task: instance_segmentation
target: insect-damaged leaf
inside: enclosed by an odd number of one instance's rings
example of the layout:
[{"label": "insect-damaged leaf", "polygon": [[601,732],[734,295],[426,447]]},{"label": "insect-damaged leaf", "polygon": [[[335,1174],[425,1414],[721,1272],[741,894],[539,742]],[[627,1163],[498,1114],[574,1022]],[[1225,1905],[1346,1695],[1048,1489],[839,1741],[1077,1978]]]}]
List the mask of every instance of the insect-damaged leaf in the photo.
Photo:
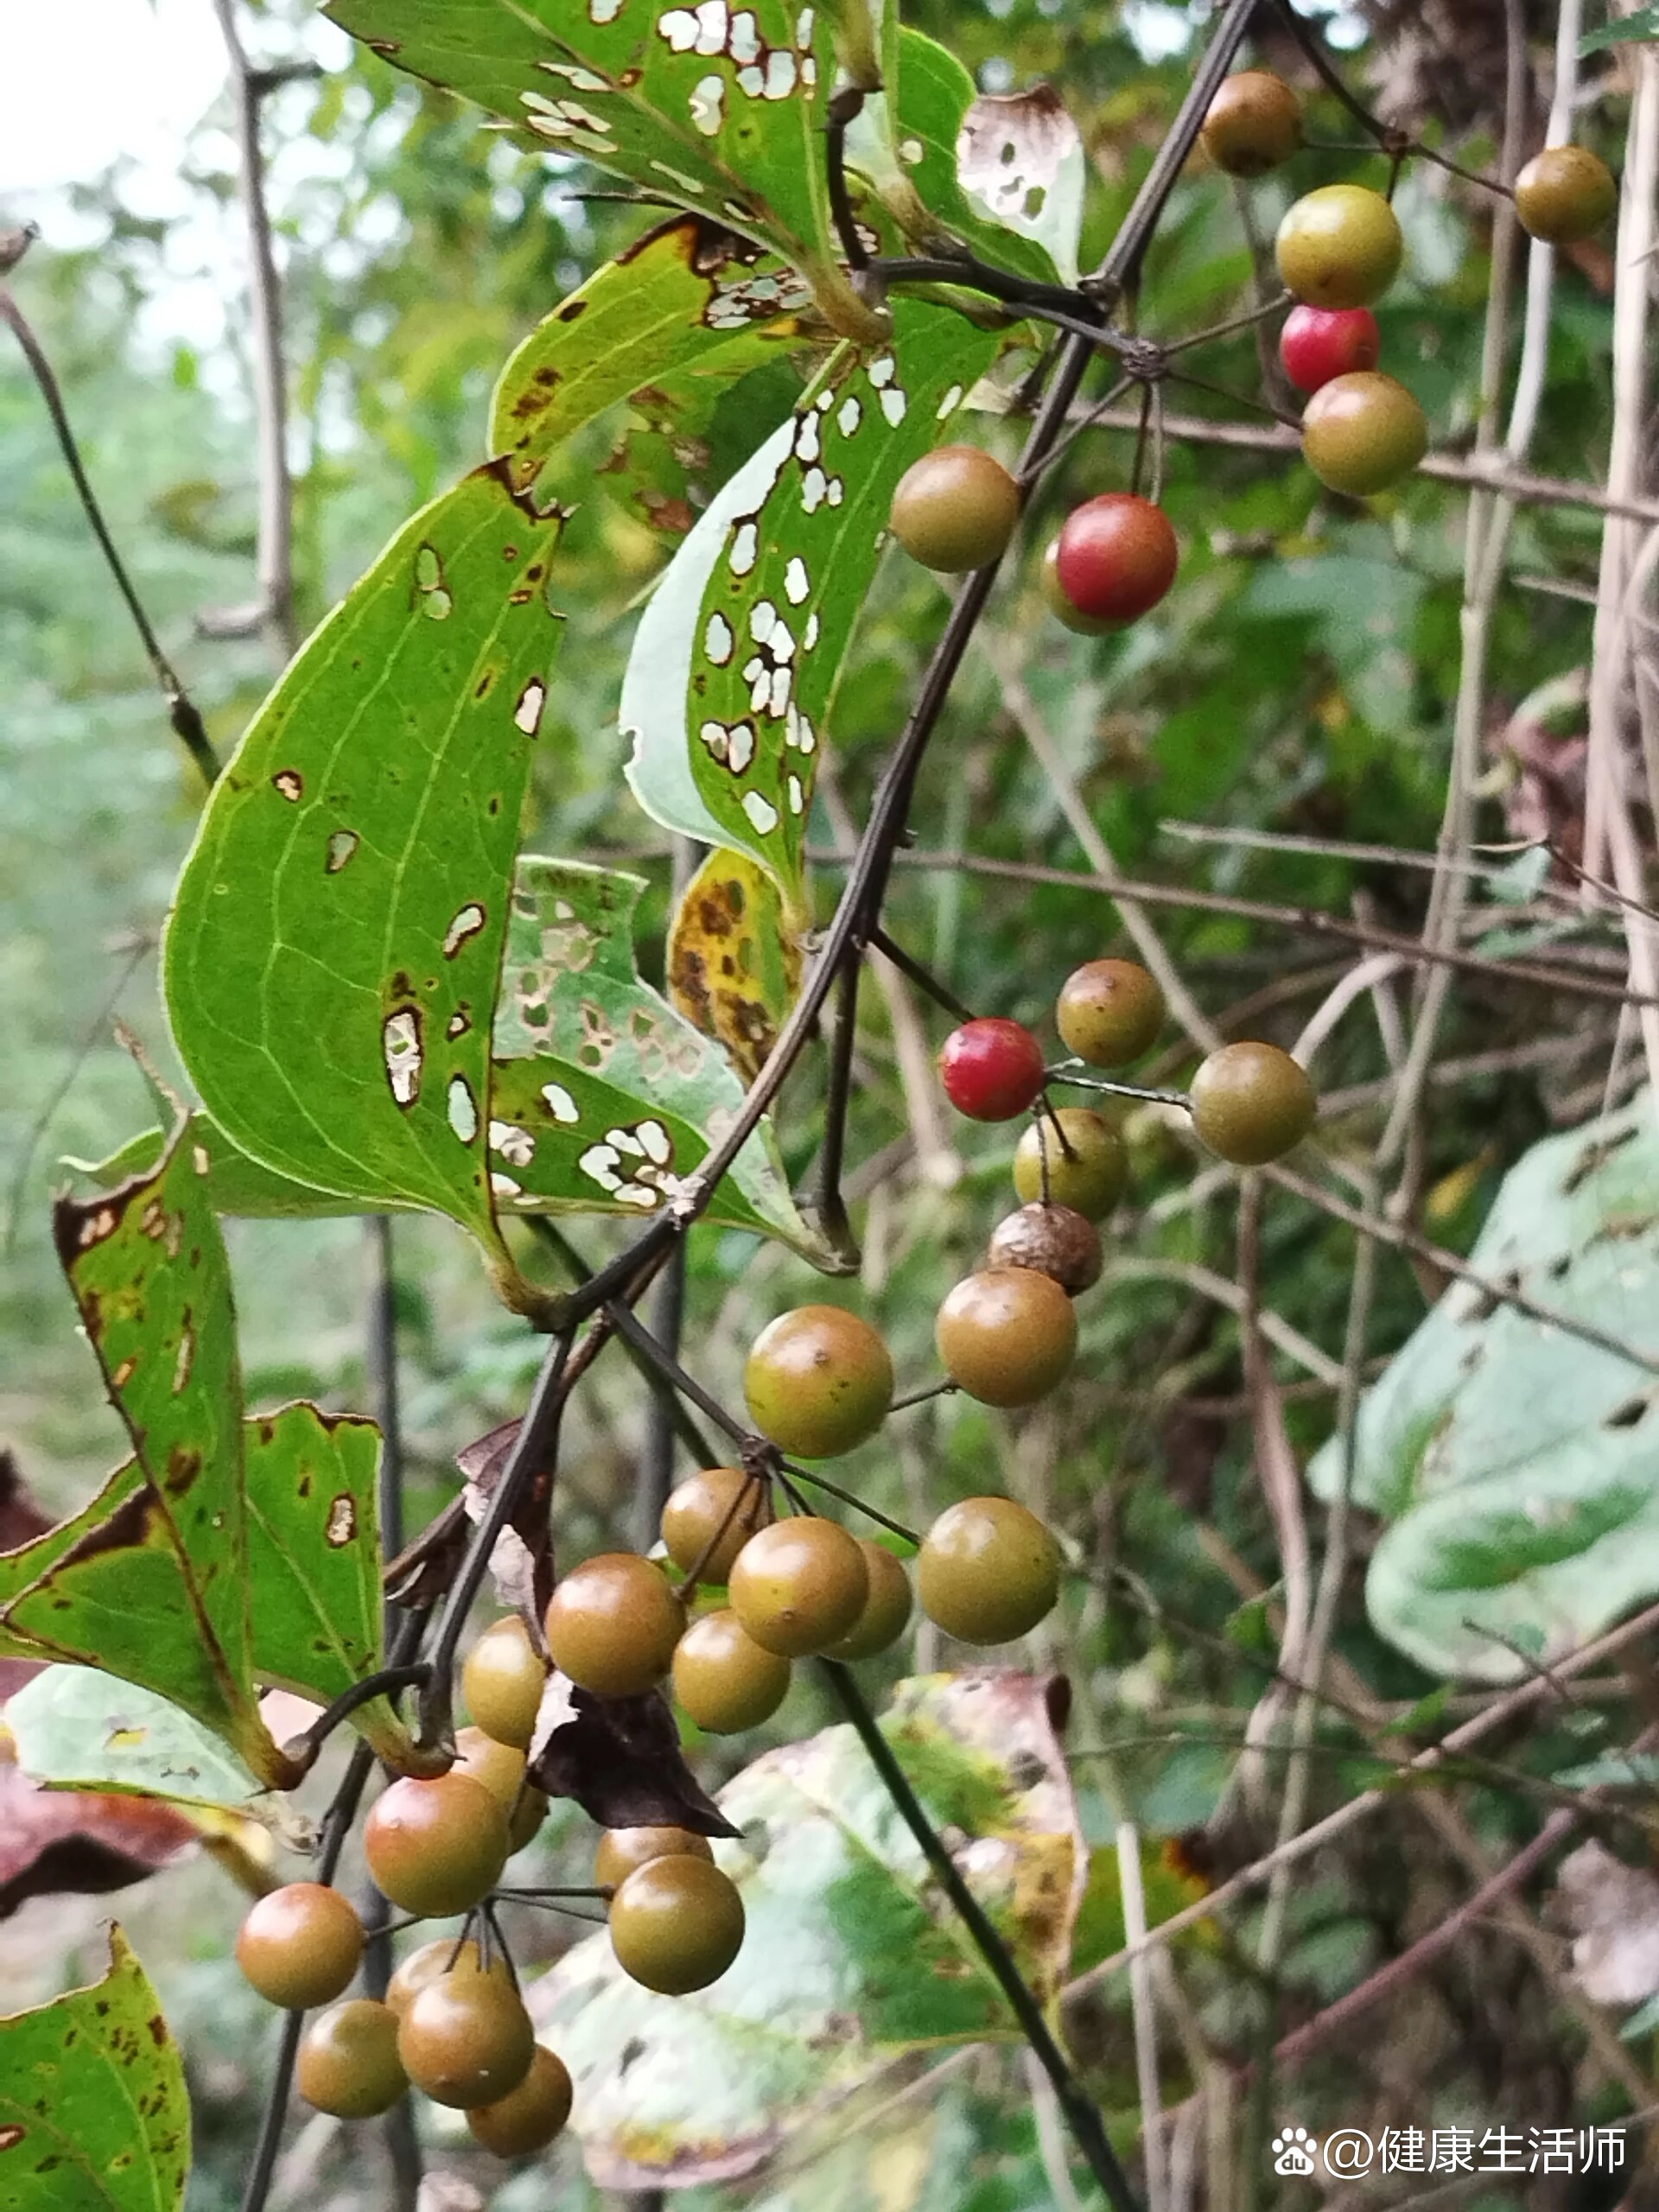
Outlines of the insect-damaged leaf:
[{"label": "insect-damaged leaf", "polygon": [[868,319],[836,265],[823,149],[823,111],[835,74],[820,13],[800,0],[696,0],[687,7],[640,0],[332,0],[327,13],[397,67],[462,94],[518,127],[530,143],[582,158],[772,248],[810,276],[821,302],[850,329],[868,328]]},{"label": "insect-damaged leaf", "polygon": [[[753,2171],[785,2139],[798,2146],[804,2133],[880,2073],[923,2049],[1014,2037],[1018,2032],[1000,1992],[849,1726],[763,1755],[720,1793],[720,1809],[743,1834],[715,1854],[742,1890],[747,1931],[736,1962],[713,1986],[688,1999],[664,1999],[626,1980],[603,1936],[578,1946],[537,1986],[534,2008],[575,2078],[575,2126],[594,2180],[607,2189],[734,2177]],[[1023,1975],[1045,2002],[1065,1975],[1087,1863],[1048,1686],[1014,1672],[991,1671],[900,1683],[881,1725],[936,1826],[950,1836],[962,1873],[1010,1944]]]},{"label": "insect-damaged leaf", "polygon": [[698,217],[684,216],[654,229],[563,301],[518,347],[504,368],[492,403],[491,450],[508,458],[515,483],[522,489],[532,486],[557,447],[613,404],[650,388],[656,402],[674,401],[677,378],[695,387],[702,402],[779,352],[800,332],[799,313],[810,301],[810,289],[796,273],[728,230]]},{"label": "insect-damaged leaf", "polygon": [[179,2212],[190,2165],[189,2109],[181,2063],[152,1986],[118,1927],[112,1927],[110,1971],[99,1983],[0,2021],[0,2201],[10,2212]]},{"label": "insect-damaged leaf", "polygon": [[[1433,1674],[1493,1681],[1516,1679],[1599,1632],[1630,1606],[1659,1593],[1659,1386],[1650,1368],[1534,1319],[1465,1283],[1448,1289],[1363,1399],[1358,1427],[1353,1497],[1390,1523],[1375,1549],[1367,1579],[1367,1608],[1378,1631]],[[1507,1175],[1470,1257],[1478,1272],[1631,1345],[1649,1362],[1659,1357],[1659,1140],[1646,1094],[1619,1113],[1535,1145]],[[1332,1440],[1309,1467],[1312,1486],[1328,1497],[1340,1478],[1340,1440]]]},{"label": "insect-damaged leaf", "polygon": [[993,359],[998,340],[950,310],[912,301],[897,301],[892,345],[874,354],[842,353],[810,397],[727,485],[699,519],[659,583],[638,627],[624,683],[621,718],[635,745],[627,775],[641,804],[662,823],[703,842],[752,854],[780,886],[786,922],[799,927],[804,911],[803,853],[817,753],[899,475],[942,438],[942,426]]},{"label": "insect-damaged leaf", "polygon": [[688,885],[671,925],[667,965],[673,1003],[704,1033],[720,1040],[746,1083],[753,1082],[798,992],[802,964],[801,941],[785,924],[778,887],[770,875],[746,855],[719,849],[708,856]]},{"label": "insect-damaged leaf", "polygon": [[[302,1401],[243,1424],[251,1671],[253,1676],[327,1705],[376,1669],[382,1662],[380,1566],[377,1491],[380,1433],[367,1420],[330,1415]],[[3,1627],[41,1616],[37,1601],[19,1604],[20,1595],[44,1584],[60,1594],[81,1586],[73,1562],[108,1530],[121,1531],[141,1510],[146,1479],[137,1461],[119,1468],[88,1508],[22,1548],[0,1555],[0,1650],[7,1647]],[[375,1700],[352,1714],[352,1724],[394,1764],[406,1767],[412,1753],[410,1738],[385,1700]],[[143,1569],[162,1600],[174,1586],[162,1553],[122,1563],[108,1553],[108,1573],[137,1578]],[[128,1674],[187,1705],[172,1682]],[[81,1657],[113,1670],[113,1662],[89,1640]]]},{"label": "insect-damaged leaf", "polygon": [[1087,165],[1080,131],[1056,92],[1041,83],[1018,93],[976,98],[964,118],[957,152],[960,182],[971,200],[1007,228],[1034,240],[1051,256],[1065,283],[1076,283]]},{"label": "insect-damaged leaf", "polygon": [[[719,1050],[640,979],[634,964],[632,923],[645,882],[632,875],[527,855],[519,861],[497,1028],[490,1143],[499,1194],[518,1211],[606,1211],[643,1216],[666,1205],[741,1108],[743,1090]],[[810,1257],[823,1256],[817,1242],[796,1212],[768,1126],[749,1142],[715,1195],[708,1218],[778,1236]]]},{"label": "insect-damaged leaf", "polygon": [[188,1143],[177,1141],[155,1173],[85,1203],[63,1198],[54,1211],[57,1248],[110,1393],[135,1445],[136,1465],[118,1474],[88,1510],[6,1560],[0,1619],[9,1648],[22,1653],[84,1662],[165,1694],[226,1738],[267,1783],[283,1783],[288,1771],[260,1721],[251,1689],[247,1529],[243,1481],[240,1383],[227,1263],[199,1164]]},{"label": "insect-damaged leaf", "polygon": [[559,633],[544,592],[560,523],[512,493],[505,463],[480,469],[413,518],[307,645],[257,715],[215,789],[180,881],[165,947],[166,989],[177,1045],[206,1108],[251,1158],[287,1177],[372,1205],[412,1202],[454,1217],[485,1243],[508,1298],[524,1295],[495,1224],[486,1161],[490,1020],[506,927],[505,906],[534,738]]}]

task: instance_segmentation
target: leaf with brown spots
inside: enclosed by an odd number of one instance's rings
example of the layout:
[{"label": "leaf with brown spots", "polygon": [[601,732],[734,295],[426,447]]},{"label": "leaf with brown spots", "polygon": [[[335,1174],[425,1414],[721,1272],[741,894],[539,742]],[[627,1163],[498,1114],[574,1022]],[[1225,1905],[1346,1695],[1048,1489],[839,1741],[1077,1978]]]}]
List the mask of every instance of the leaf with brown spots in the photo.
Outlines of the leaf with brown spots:
[{"label": "leaf with brown spots", "polygon": [[668,949],[669,982],[674,1003],[701,1031],[720,1041],[747,1085],[753,1081],[798,993],[802,963],[800,938],[785,925],[778,887],[767,872],[747,855],[718,849],[707,857],[688,887],[671,923]]},{"label": "leaf with brown spots", "polygon": [[[1019,2037],[1001,1989],[944,1893],[855,1731],[845,1724],[763,1754],[720,1792],[719,1810],[741,1834],[714,1852],[742,1892],[747,1930],[736,1961],[715,1984],[686,1999],[662,1999],[627,1980],[605,1936],[579,1944],[535,1987],[531,2008],[576,2082],[575,2126],[594,2182],[616,2190],[738,2178],[760,2168],[782,2141],[797,2149],[843,2122],[848,2100],[923,2052]],[[1065,1975],[1089,1865],[1058,1731],[1065,1685],[1007,1669],[988,1669],[901,1681],[880,1726],[972,1891],[999,1929],[1039,2002],[1049,2003]]]},{"label": "leaf with brown spots", "polygon": [[535,1302],[508,1255],[495,1220],[487,1157],[489,1023],[506,931],[506,907],[535,736],[561,632],[546,590],[562,518],[515,493],[505,461],[477,471],[412,518],[302,650],[254,720],[213,793],[178,885],[165,947],[165,981],[175,1042],[204,1106],[235,1144],[268,1170],[372,1208],[415,1204],[454,1217],[480,1239],[509,1303]]},{"label": "leaf with brown spots", "polygon": [[136,1457],[82,1513],[0,1560],[0,1630],[12,1654],[87,1663],[164,1695],[226,1739],[266,1783],[281,1787],[291,1777],[260,1719],[253,1693],[239,1367],[227,1261],[194,1148],[178,1140],[155,1173],[87,1202],[60,1199],[53,1217],[58,1250],[111,1400],[132,1438]]},{"label": "leaf with brown spots", "polygon": [[0,2019],[0,2202],[9,2212],[180,2212],[190,2165],[190,2116],[181,2063],[162,2013],[159,1999],[118,1927],[111,1927],[110,1973],[92,1987],[71,1992],[45,2005]]}]

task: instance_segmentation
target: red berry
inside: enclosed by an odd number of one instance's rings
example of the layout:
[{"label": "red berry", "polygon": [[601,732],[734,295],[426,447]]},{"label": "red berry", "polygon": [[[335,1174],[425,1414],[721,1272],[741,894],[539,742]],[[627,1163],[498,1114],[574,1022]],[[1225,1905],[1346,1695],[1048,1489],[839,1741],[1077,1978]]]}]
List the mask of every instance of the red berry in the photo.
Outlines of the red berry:
[{"label": "red berry", "polygon": [[1376,370],[1381,357],[1380,331],[1375,316],[1369,308],[1327,309],[1302,303],[1293,309],[1282,328],[1280,340],[1281,359],[1290,382],[1300,391],[1311,395],[1341,374]]},{"label": "red berry", "polygon": [[1060,588],[1078,612],[1097,621],[1122,626],[1144,614],[1165,596],[1175,577],[1179,551],[1173,527],[1160,507],[1134,493],[1112,493],[1090,500],[1069,515],[1057,540],[1056,574]]},{"label": "red berry", "polygon": [[1007,1122],[1029,1109],[1044,1084],[1044,1058],[1037,1039],[1023,1026],[1010,1020],[991,1017],[969,1020],[950,1034],[941,1052],[939,1061],[944,1086],[952,1103],[967,1116],[983,1122]]}]

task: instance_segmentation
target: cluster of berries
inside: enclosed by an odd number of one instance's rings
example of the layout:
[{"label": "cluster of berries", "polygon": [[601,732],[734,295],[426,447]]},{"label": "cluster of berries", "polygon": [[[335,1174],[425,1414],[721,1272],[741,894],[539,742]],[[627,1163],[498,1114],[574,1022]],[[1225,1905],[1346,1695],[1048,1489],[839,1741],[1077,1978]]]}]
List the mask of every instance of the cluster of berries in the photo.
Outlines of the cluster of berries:
[{"label": "cluster of berries", "polygon": [[[1366,187],[1341,182],[1317,188],[1294,202],[1279,226],[1274,250],[1280,277],[1295,302],[1280,333],[1280,357],[1291,384],[1307,398],[1301,422],[1302,454],[1313,474],[1331,490],[1362,499],[1386,490],[1414,471],[1428,449],[1428,422],[1406,385],[1380,369],[1382,338],[1372,307],[1396,278],[1404,259],[1404,235],[1388,197]],[[1135,493],[1108,493],[1075,508],[1042,556],[1041,585],[1052,610],[1068,628],[1090,634],[1116,631],[1151,611],[1172,588],[1179,562],[1177,536],[1160,506]],[[913,558],[938,572],[963,573],[1000,559],[1013,537],[1023,504],[1019,483],[995,456],[970,445],[949,445],[922,457],[901,479],[892,505],[890,529]],[[1291,86],[1272,72],[1248,70],[1230,76],[1215,96],[1202,132],[1202,144],[1216,167],[1240,178],[1260,177],[1287,161],[1302,147],[1302,102]],[[1586,148],[1570,144],[1545,149],[1522,169],[1513,193],[1521,225],[1534,238],[1553,245],[1576,244],[1603,226],[1617,205],[1618,186],[1603,162]]]}]

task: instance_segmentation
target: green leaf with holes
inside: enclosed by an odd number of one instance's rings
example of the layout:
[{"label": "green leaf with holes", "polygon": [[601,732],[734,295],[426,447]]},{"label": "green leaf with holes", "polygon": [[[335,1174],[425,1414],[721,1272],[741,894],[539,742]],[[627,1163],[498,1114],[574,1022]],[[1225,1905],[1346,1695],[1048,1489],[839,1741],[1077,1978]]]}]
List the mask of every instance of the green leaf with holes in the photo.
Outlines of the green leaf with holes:
[{"label": "green leaf with holes", "polygon": [[190,2114],[182,2066],[154,1989],[117,1925],[111,1928],[111,1970],[98,1984],[0,2020],[0,2201],[10,2212],[180,2212],[190,2166]]},{"label": "green leaf with holes", "polygon": [[[251,1675],[327,1705],[382,1664],[382,1606],[378,1513],[378,1429],[368,1420],[329,1414],[302,1401],[243,1423]],[[0,1624],[9,1619],[13,1601],[43,1581],[61,1587],[51,1572],[73,1554],[96,1556],[105,1530],[136,1523],[143,1513],[144,1471],[134,1459],[117,1470],[94,1500],[73,1517],[0,1558]],[[374,1700],[352,1714],[353,1724],[392,1764],[407,1768],[413,1756],[410,1739],[385,1700]],[[29,1637],[8,1637],[0,1625],[0,1650],[29,1651]],[[149,1563],[163,1599],[172,1586],[163,1562]],[[16,1619],[41,1618],[41,1608],[33,1599]],[[107,1664],[95,1649],[86,1656]]]},{"label": "green leaf with holes", "polygon": [[490,1021],[506,931],[506,903],[535,736],[560,630],[545,595],[560,522],[514,492],[505,461],[480,469],[414,518],[302,652],[251,725],[213,792],[180,880],[166,940],[164,974],[175,1040],[206,1109],[251,1159],[288,1179],[372,1205],[411,1203],[453,1216],[483,1243],[510,1302],[524,1296],[494,1221],[486,1155]]},{"label": "green leaf with holes", "polygon": [[[1074,276],[1085,171],[1084,151],[1076,127],[1046,87],[1004,100],[978,97],[972,78],[955,54],[908,26],[899,32],[896,111],[889,92],[871,96],[849,135],[849,152],[917,248],[938,251],[958,241],[1002,269],[1050,283]],[[971,149],[979,156],[963,165],[958,157]],[[1015,149],[1006,162],[1001,156],[1005,143]],[[997,139],[996,123],[1008,126]]]},{"label": "green leaf with holes", "polygon": [[824,110],[836,73],[824,19],[810,0],[696,0],[685,7],[652,0],[331,0],[327,13],[399,68],[465,96],[514,126],[524,143],[581,158],[769,247],[810,278],[823,306],[849,329],[868,321],[836,264],[823,155]]},{"label": "green leaf with holes", "polygon": [[[641,1218],[667,1204],[709,1153],[709,1137],[735,1117],[744,1090],[720,1050],[639,976],[632,943],[636,907],[646,886],[640,878],[582,864],[526,856],[519,861],[497,1027],[491,1161],[501,1201],[521,1212],[606,1212]],[[716,1192],[707,1218],[779,1237],[811,1259],[826,1255],[794,1207],[769,1124],[755,1134]]]},{"label": "green leaf with holes", "polygon": [[11,1650],[95,1665],[169,1698],[225,1738],[268,1783],[290,1778],[260,1719],[253,1694],[239,1376],[228,1265],[200,1161],[182,1135],[152,1174],[85,1202],[62,1198],[54,1211],[56,1245],[109,1393],[135,1445],[136,1469],[118,1473],[90,1509],[10,1560],[10,1573],[0,1581],[0,1627]]},{"label": "green leaf with holes", "polygon": [[[747,1930],[737,1961],[715,1985],[687,1999],[659,1998],[624,1977],[603,1935],[578,1946],[534,1990],[532,2007],[576,2082],[575,2126],[597,2183],[620,2190],[736,2177],[756,2169],[785,2140],[795,2152],[821,2126],[834,2127],[848,2097],[920,2051],[1018,2037],[1001,1993],[938,1886],[853,1728],[844,1725],[763,1755],[721,1792],[721,1810],[744,1830],[741,1841],[714,1847],[743,1895]],[[901,1682],[880,1725],[975,1893],[1003,1933],[1027,1980],[1046,2002],[1065,1979],[1088,1866],[1047,1684],[1010,1670],[990,1670]]]},{"label": "green leaf with holes", "polygon": [[[1646,1096],[1618,1114],[1534,1147],[1506,1177],[1470,1258],[1478,1273],[1633,1348],[1634,1360],[1525,1315],[1465,1282],[1448,1289],[1363,1400],[1357,1433],[1354,1498],[1389,1523],[1374,1554],[1366,1586],[1371,1620],[1382,1634],[1434,1674],[1489,1681],[1511,1681],[1596,1634],[1630,1607],[1659,1595],[1659,1378],[1647,1362],[1659,1363],[1659,1135]],[[1309,1469],[1314,1490],[1329,1499],[1340,1479],[1340,1440],[1332,1439]]]},{"label": "green leaf with holes", "polygon": [[166,1699],[89,1667],[48,1665],[7,1700],[4,1720],[16,1742],[18,1765],[42,1786],[152,1797],[191,1807],[230,1809],[257,1816],[270,1800],[260,1782],[218,1738]]},{"label": "green leaf with holes", "polygon": [[915,459],[942,441],[944,425],[994,359],[998,340],[949,309],[915,301],[896,301],[892,345],[875,353],[841,353],[817,388],[707,508],[658,584],[637,631],[623,687],[622,722],[634,741],[628,777],[643,806],[671,829],[752,855],[779,884],[789,927],[804,921],[804,849],[817,760],[899,479]]},{"label": "green leaf with holes", "polygon": [[702,427],[696,418],[727,387],[798,339],[810,289],[785,265],[724,229],[687,215],[661,226],[600,270],[541,323],[507,360],[492,402],[490,451],[508,457],[515,483],[528,489],[563,442],[613,404],[651,388],[652,424],[684,433]]}]

